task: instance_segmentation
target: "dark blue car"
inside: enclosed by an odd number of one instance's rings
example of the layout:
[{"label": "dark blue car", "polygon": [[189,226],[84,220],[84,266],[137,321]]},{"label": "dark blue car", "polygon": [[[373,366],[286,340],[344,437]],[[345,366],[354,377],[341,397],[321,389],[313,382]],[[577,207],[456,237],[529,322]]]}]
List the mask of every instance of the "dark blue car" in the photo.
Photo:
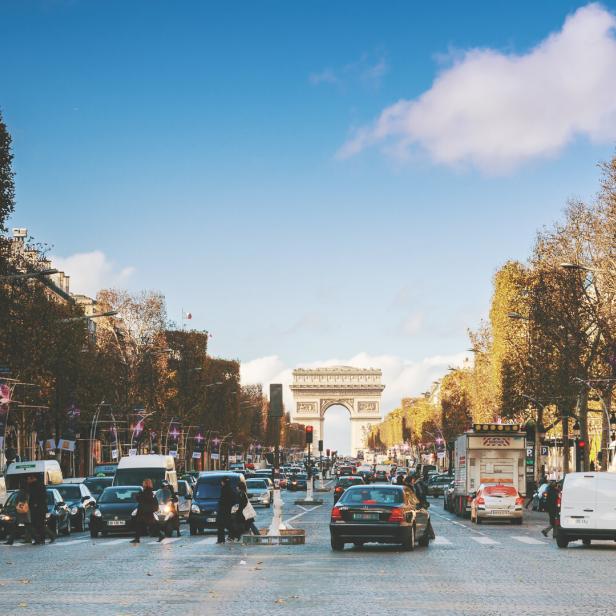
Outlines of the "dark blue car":
[{"label": "dark blue car", "polygon": [[233,489],[237,491],[240,482],[245,481],[243,476],[239,473],[220,471],[209,471],[200,473],[197,483],[193,491],[193,499],[190,514],[188,520],[191,535],[202,533],[207,529],[216,529],[216,524],[217,508],[221,491],[221,480],[225,477],[229,477]]}]

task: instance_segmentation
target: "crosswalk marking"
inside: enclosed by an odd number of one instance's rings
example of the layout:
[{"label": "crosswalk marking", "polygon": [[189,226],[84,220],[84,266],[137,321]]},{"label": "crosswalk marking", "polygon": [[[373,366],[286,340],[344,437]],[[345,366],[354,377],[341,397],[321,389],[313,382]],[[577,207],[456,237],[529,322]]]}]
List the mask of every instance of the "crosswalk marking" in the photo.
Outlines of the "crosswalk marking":
[{"label": "crosswalk marking", "polygon": [[433,541],[434,545],[451,545],[451,541],[445,537],[441,536],[436,536],[436,537]]},{"label": "crosswalk marking", "polygon": [[84,543],[88,541],[88,539],[83,538],[85,539],[78,539],[65,541],[57,542],[57,541],[52,544],[54,546],[63,546],[74,545]]},{"label": "crosswalk marking", "polygon": [[496,545],[500,543],[500,542],[494,540],[489,537],[484,536],[480,536],[476,537],[474,536],[470,538],[476,542],[482,545]]},{"label": "crosswalk marking", "polygon": [[99,543],[103,545],[115,545],[123,543],[127,543],[131,540],[130,539],[129,537],[118,538],[111,540],[107,540],[100,542]]},{"label": "crosswalk marking", "polygon": [[178,541],[182,539],[182,537],[177,537],[173,538],[165,538],[160,542],[151,542],[151,544],[153,544],[160,543],[164,545],[177,542]]},{"label": "crosswalk marking", "polygon": [[522,543],[530,545],[545,545],[545,542],[542,541],[528,536],[514,536],[511,538]]},{"label": "crosswalk marking", "polygon": [[199,545],[210,545],[215,544],[217,540],[217,536],[211,536],[200,540],[196,542],[198,546]]}]

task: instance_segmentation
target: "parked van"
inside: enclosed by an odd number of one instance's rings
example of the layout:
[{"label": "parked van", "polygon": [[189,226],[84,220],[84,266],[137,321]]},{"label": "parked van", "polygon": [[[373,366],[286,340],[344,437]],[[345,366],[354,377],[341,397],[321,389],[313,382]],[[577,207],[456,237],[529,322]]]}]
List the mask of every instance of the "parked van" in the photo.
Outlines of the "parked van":
[{"label": "parked van", "polygon": [[37,460],[26,462],[15,462],[10,464],[6,471],[5,477],[7,490],[16,490],[20,488],[20,483],[25,482],[27,476],[31,475],[35,475],[46,485],[57,485],[63,483],[63,475],[59,463],[55,460]]},{"label": "parked van", "polygon": [[197,483],[193,491],[193,500],[189,517],[190,534],[194,535],[207,529],[216,529],[216,525],[217,507],[221,492],[221,482],[224,477],[229,477],[232,489],[236,490],[240,482],[245,482],[244,476],[239,473],[224,471],[208,471],[200,473]]},{"label": "parked van", "polygon": [[616,474],[604,472],[578,472],[567,474],[564,479],[562,491],[560,498],[560,519],[556,537],[558,547],[565,548],[569,542],[581,539],[585,545],[590,545],[592,540],[616,540]]},{"label": "parked van", "polygon": [[155,491],[161,488],[163,480],[166,480],[173,486],[176,493],[178,488],[174,457],[166,455],[147,454],[146,455],[125,456],[120,459],[113,481],[113,486],[141,486],[145,479],[151,479]]}]

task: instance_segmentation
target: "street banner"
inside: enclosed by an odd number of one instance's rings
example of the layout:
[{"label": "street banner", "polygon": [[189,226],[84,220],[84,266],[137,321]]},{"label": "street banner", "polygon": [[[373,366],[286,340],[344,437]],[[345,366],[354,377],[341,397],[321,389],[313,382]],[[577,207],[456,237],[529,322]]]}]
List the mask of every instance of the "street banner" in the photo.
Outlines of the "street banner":
[{"label": "street banner", "polygon": [[11,403],[11,389],[8,384],[4,383],[0,383],[0,406],[7,405]]},{"label": "street banner", "polygon": [[181,434],[181,425],[179,421],[172,420],[169,425],[167,437],[167,447],[169,454],[174,457],[177,457],[178,445]]},{"label": "street banner", "polygon": [[205,439],[203,431],[200,427],[193,438],[193,448],[192,459],[200,459],[204,450],[205,446]]},{"label": "street banner", "polygon": [[131,445],[138,447],[144,435],[145,421],[145,417],[144,412],[138,412],[133,418],[131,425]]},{"label": "street banner", "polygon": [[129,452],[129,456],[136,456],[137,454],[137,449],[135,448],[130,448],[128,454]]},{"label": "street banner", "polygon": [[63,451],[74,452],[76,441],[76,434],[79,427],[80,410],[73,402],[66,411],[66,420],[64,429],[58,443],[58,448]]},{"label": "street banner", "polygon": [[214,460],[219,460],[220,458],[220,442],[221,442],[219,438],[214,438],[211,443],[211,459]]},{"label": "street banner", "polygon": [[2,404],[0,407],[0,449],[4,449],[4,444],[6,429],[8,418],[9,408],[8,404]]},{"label": "street banner", "polygon": [[211,457],[212,460],[219,460],[220,458],[220,457],[219,453],[212,453],[210,457]]},{"label": "street banner", "polygon": [[202,452],[198,451],[193,451],[192,456],[193,459],[200,459],[202,455]]},{"label": "street banner", "polygon": [[57,444],[55,439],[53,438],[49,438],[45,440],[45,445],[44,447],[46,452],[54,452],[57,448]]},{"label": "street banner", "polygon": [[118,449],[113,449],[111,452],[111,459],[113,460],[117,460],[118,458]]}]

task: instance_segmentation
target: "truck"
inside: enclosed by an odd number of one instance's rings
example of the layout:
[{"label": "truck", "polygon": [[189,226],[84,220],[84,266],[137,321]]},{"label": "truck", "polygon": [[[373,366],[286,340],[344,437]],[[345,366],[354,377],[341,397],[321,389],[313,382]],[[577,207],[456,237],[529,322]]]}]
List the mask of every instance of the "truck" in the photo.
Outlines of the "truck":
[{"label": "truck", "polygon": [[480,485],[507,485],[515,487],[523,497],[526,493],[526,441],[525,434],[519,424],[483,423],[474,425],[471,429],[456,438],[454,452],[454,460],[455,466],[453,499],[452,497],[453,512],[462,517],[470,517],[471,505],[474,496]]}]

